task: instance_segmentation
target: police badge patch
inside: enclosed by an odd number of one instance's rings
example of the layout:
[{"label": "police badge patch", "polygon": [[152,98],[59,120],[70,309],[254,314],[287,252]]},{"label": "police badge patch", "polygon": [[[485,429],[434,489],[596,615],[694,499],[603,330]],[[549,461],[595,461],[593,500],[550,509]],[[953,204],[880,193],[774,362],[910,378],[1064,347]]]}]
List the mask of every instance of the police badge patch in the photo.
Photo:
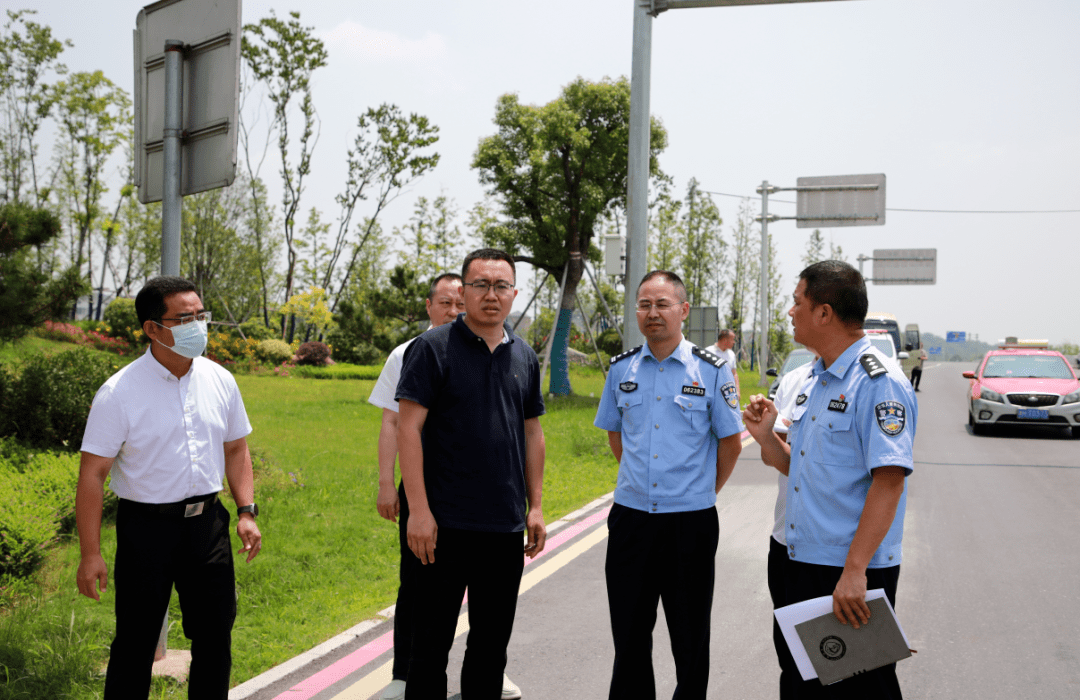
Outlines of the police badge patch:
[{"label": "police badge patch", "polygon": [[738,409],[738,398],[735,386],[733,382],[726,382],[721,388],[721,392],[728,405],[733,409]]},{"label": "police badge patch", "polygon": [[797,397],[796,402],[795,402],[797,406],[802,404],[806,402],[807,398],[807,394],[801,394]]},{"label": "police badge patch", "polygon": [[896,401],[886,401],[875,405],[875,413],[878,425],[882,432],[893,438],[903,432],[906,420],[906,409],[904,405]]},{"label": "police badge patch", "polygon": [[635,391],[638,387],[637,383],[627,381],[629,382],[623,382],[619,384],[619,389],[625,392],[631,392]]}]

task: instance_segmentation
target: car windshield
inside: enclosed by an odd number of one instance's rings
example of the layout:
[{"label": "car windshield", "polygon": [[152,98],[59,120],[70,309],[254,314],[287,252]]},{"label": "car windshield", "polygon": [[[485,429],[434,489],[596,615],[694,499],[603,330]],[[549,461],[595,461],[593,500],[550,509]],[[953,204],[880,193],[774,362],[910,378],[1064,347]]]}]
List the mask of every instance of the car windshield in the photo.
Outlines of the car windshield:
[{"label": "car windshield", "polygon": [[791,352],[787,358],[781,372],[781,375],[785,374],[803,365],[807,364],[813,359],[813,355],[808,352]]},{"label": "car windshield", "polygon": [[1068,366],[1061,358],[1054,356],[1024,355],[1022,356],[993,356],[987,360],[983,373],[983,378],[1039,378],[1072,379],[1073,376]]},{"label": "car windshield", "polygon": [[888,357],[892,358],[894,355],[894,345],[891,337],[884,335],[873,335],[868,336],[870,341],[874,346],[876,348]]}]

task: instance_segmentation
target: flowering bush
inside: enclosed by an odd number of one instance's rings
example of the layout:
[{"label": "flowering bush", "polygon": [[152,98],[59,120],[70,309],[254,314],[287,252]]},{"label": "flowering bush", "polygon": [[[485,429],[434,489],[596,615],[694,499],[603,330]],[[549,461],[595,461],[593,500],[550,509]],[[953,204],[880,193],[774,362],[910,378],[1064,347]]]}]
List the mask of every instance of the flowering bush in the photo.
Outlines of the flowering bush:
[{"label": "flowering bush", "polygon": [[134,345],[141,341],[144,336],[139,323],[134,300],[129,298],[120,297],[111,301],[105,309],[102,316],[104,322],[108,328],[107,334],[115,338],[121,338]]},{"label": "flowering bush", "polygon": [[273,339],[257,341],[254,351],[255,355],[262,361],[277,364],[292,359],[294,351],[290,345],[281,340]]},{"label": "flowering bush", "polygon": [[85,330],[74,325],[61,322],[45,321],[44,325],[34,330],[35,334],[40,337],[57,341],[73,343],[78,345],[116,353],[120,356],[132,351],[132,345],[124,339],[111,337],[105,334],[110,330],[106,324],[99,324],[99,330]]},{"label": "flowering bush", "polygon": [[206,352],[206,356],[222,365],[226,365],[256,358],[256,349],[259,342],[253,339],[244,340],[227,332],[215,332],[209,334]]},{"label": "flowering bush", "polygon": [[296,365],[288,362],[284,362],[280,365],[274,367],[274,374],[278,376],[286,378],[290,376],[290,370],[294,369]]}]

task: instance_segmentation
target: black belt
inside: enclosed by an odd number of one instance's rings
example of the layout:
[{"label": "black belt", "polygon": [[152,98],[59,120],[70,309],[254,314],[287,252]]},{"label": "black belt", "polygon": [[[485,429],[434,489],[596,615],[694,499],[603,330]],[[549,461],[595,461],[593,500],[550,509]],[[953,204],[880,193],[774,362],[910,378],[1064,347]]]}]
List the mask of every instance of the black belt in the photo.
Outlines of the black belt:
[{"label": "black belt", "polygon": [[217,503],[217,493],[207,496],[197,496],[178,502],[161,504],[145,503],[124,499],[120,499],[122,503],[128,504],[128,506],[142,512],[163,517],[181,517],[185,518],[197,516],[207,512]]}]

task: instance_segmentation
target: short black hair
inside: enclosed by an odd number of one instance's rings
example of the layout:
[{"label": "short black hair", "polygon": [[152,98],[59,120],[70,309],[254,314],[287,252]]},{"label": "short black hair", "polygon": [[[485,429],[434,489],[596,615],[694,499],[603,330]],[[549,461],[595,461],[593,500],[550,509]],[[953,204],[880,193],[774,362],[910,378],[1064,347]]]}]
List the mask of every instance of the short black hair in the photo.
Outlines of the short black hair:
[{"label": "short black hair", "polygon": [[649,272],[644,276],[639,284],[635,293],[639,292],[642,285],[656,277],[662,277],[673,284],[680,303],[686,302],[687,298],[686,288],[681,278],[674,272],[663,270],[654,270]]},{"label": "short black hair", "polygon": [[461,276],[456,273],[448,272],[450,273],[444,273],[439,275],[433,279],[429,287],[429,291],[426,300],[431,301],[435,294],[438,284],[445,279],[462,281]]},{"label": "short black hair", "polygon": [[159,322],[167,310],[165,299],[174,294],[192,291],[196,291],[195,284],[189,280],[176,276],[158,276],[147,281],[135,297],[135,306],[140,327],[148,320]]},{"label": "short black hair", "polygon": [[720,330],[718,337],[718,342],[729,336],[734,337],[735,335],[734,330],[727,328]]},{"label": "short black hair", "polygon": [[806,285],[804,294],[814,305],[829,304],[841,322],[850,327],[861,327],[865,320],[868,308],[868,300],[865,281],[860,272],[847,263],[837,260],[827,260],[812,264],[801,271],[799,277],[805,281]]},{"label": "short black hair", "polygon": [[463,283],[467,273],[468,269],[472,261],[479,259],[482,260],[499,260],[506,261],[510,266],[514,275],[513,283],[516,283],[516,267],[513,257],[504,251],[492,248],[482,248],[470,252],[465,258],[463,263],[461,276]]}]

